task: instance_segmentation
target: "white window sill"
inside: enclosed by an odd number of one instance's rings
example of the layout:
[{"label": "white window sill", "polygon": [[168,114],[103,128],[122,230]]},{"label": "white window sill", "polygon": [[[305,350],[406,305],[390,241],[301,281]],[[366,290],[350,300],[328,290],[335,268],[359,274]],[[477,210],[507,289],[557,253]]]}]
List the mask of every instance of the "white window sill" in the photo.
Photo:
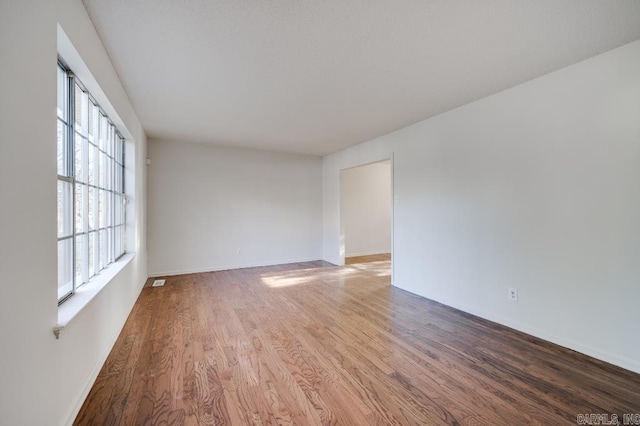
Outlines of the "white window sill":
[{"label": "white window sill", "polygon": [[127,253],[118,260],[102,271],[96,276],[92,278],[89,282],[81,287],[67,300],[58,307],[58,318],[57,325],[53,328],[53,332],[58,340],[67,327],[72,324],[74,320],[78,315],[105,286],[135,257],[135,253]]}]

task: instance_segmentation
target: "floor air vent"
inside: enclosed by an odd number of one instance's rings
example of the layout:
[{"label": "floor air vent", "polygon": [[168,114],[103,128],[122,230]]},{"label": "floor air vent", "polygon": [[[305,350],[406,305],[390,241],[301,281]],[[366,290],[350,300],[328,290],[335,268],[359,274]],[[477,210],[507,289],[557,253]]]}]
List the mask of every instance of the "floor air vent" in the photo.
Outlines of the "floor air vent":
[{"label": "floor air vent", "polygon": [[166,280],[162,279],[164,280],[156,280],[152,283],[152,287],[157,287],[164,286]]}]

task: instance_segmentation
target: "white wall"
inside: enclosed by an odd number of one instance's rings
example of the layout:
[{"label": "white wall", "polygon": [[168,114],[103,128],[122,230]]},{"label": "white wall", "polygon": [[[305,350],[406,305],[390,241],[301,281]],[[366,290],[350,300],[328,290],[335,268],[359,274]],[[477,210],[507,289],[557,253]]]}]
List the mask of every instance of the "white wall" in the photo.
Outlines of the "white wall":
[{"label": "white wall", "polygon": [[[394,155],[394,196],[398,197],[394,212],[394,285],[463,310],[493,320],[640,373],[640,319],[637,305],[640,298],[640,87],[640,45],[639,41],[325,158],[323,164],[324,259],[334,263],[340,259],[339,170]],[[519,303],[507,299],[507,287],[519,289]]]},{"label": "white wall", "polygon": [[[0,128],[0,200],[0,275],[2,279],[0,305],[0,425],[59,425],[71,423],[119,332],[146,278],[146,262],[144,218],[144,179],[145,137],[137,118],[80,0],[8,1],[0,2]],[[137,255],[79,315],[57,341],[52,331],[57,322],[56,182],[56,89],[57,24],[61,26],[94,76],[130,137],[130,160],[135,162],[133,209],[129,221],[135,228],[133,240]],[[133,165],[129,162],[128,173],[133,174]]]},{"label": "white wall", "polygon": [[314,260],[321,259],[321,209],[322,159],[318,157],[219,147],[209,145],[151,140],[148,145],[151,164],[148,168],[149,232],[149,270],[151,275],[162,275]]},{"label": "white wall", "polygon": [[358,256],[391,252],[391,162],[385,161],[348,169],[341,171],[341,216],[346,256]]}]

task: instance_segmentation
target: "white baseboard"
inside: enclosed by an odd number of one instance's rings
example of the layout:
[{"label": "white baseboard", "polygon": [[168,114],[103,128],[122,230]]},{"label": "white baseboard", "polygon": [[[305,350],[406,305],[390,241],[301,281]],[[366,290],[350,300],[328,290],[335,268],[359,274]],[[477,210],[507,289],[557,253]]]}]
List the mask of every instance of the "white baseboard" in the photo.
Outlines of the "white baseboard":
[{"label": "white baseboard", "polygon": [[377,251],[363,252],[351,253],[345,254],[345,257],[353,257],[366,256],[375,255],[388,254],[392,251],[388,250],[386,250],[381,251]]},{"label": "white baseboard", "polygon": [[[607,351],[602,350],[564,337],[558,336],[540,329],[523,324],[491,313],[450,301],[434,299],[421,294],[411,292],[411,293],[476,316],[499,324],[572,350],[591,357],[640,374],[640,361]],[[397,287],[407,291],[401,286],[393,284]]]}]

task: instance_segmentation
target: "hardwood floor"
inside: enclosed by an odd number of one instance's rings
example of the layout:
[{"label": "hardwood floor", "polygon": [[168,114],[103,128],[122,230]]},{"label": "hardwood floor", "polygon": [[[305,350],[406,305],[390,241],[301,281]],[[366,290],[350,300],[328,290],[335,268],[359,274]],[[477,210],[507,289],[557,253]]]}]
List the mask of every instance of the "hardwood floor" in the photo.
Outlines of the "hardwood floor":
[{"label": "hardwood floor", "polygon": [[640,375],[633,373],[428,300],[391,286],[389,260],[338,267],[316,262],[168,277],[164,287],[145,287],[74,424],[83,425],[334,424],[338,425],[423,424],[513,425],[518,424],[575,424],[578,414],[640,413]]},{"label": "hardwood floor", "polygon": [[345,257],[345,264],[348,265],[360,263],[366,263],[380,261],[391,261],[391,253],[383,253],[382,254],[378,254],[361,256],[357,256]]}]

